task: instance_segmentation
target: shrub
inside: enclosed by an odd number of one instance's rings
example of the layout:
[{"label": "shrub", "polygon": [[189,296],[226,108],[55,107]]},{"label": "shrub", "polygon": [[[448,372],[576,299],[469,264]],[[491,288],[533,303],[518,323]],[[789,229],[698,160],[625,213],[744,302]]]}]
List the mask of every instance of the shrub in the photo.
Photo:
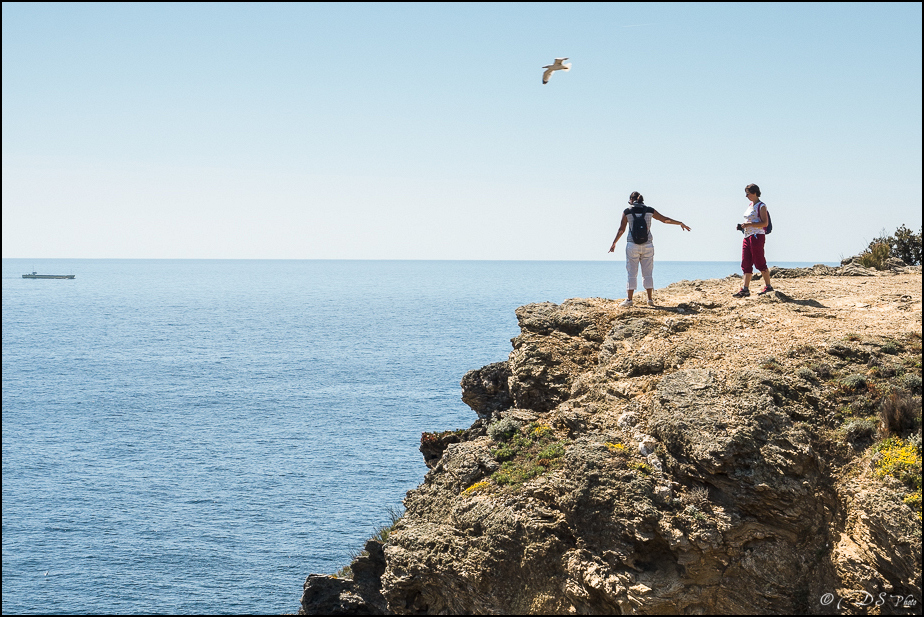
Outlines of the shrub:
[{"label": "shrub", "polygon": [[858,374],[851,374],[841,380],[841,387],[845,390],[856,392],[866,388],[867,384],[867,381],[865,376]]},{"label": "shrub", "polygon": [[557,443],[551,444],[542,449],[537,455],[539,459],[544,459],[549,460],[558,458],[564,455],[565,451],[564,443],[558,441]]},{"label": "shrub", "polygon": [[880,351],[887,354],[895,355],[901,352],[902,348],[900,344],[892,340],[888,340],[880,346]]},{"label": "shrub", "polygon": [[886,263],[891,254],[891,246],[886,242],[881,240],[879,241],[874,241],[864,252],[860,254],[859,259],[861,265],[867,268],[873,268],[877,270],[883,270],[887,267]]},{"label": "shrub", "polygon": [[903,502],[908,505],[914,510],[918,513],[919,519],[921,518],[922,506],[922,490],[917,490],[917,491],[910,493],[904,497]]},{"label": "shrub", "polygon": [[512,418],[505,418],[490,425],[487,431],[490,438],[496,442],[506,442],[518,432],[521,425],[518,421]]},{"label": "shrub", "polygon": [[502,466],[492,477],[495,482],[500,485],[514,485],[522,483],[545,472],[546,468],[540,465],[536,464],[517,465],[512,462],[506,462]]},{"label": "shrub", "polygon": [[810,369],[806,367],[801,367],[796,371],[796,375],[800,378],[806,381],[815,381],[816,379],[815,373]]},{"label": "shrub", "polygon": [[885,229],[881,231],[881,236],[872,240],[867,248],[860,256],[861,263],[866,267],[874,267],[863,262],[864,256],[871,254],[876,250],[883,251],[882,247],[888,249],[885,258],[893,257],[900,259],[908,265],[920,265],[922,261],[922,230],[915,234],[903,224],[896,231],[893,235],[886,235]]},{"label": "shrub", "polygon": [[861,443],[865,442],[868,445],[873,439],[876,433],[877,426],[874,421],[867,419],[859,419],[857,420],[851,420],[841,427],[840,432],[843,434],[845,441],[852,443]]},{"label": "shrub", "polygon": [[690,506],[698,509],[703,507],[709,503],[709,493],[708,488],[704,486],[692,488],[680,498],[681,505]]},{"label": "shrub", "polygon": [[911,444],[920,453],[922,449],[922,435],[920,431],[915,433],[908,437],[907,442]]},{"label": "shrub", "polygon": [[921,399],[917,397],[912,397],[906,392],[896,392],[882,399],[879,409],[880,431],[883,437],[887,437],[891,435],[900,435],[909,430],[915,428],[920,423],[921,409]]},{"label": "shrub", "polygon": [[825,380],[833,378],[835,375],[833,370],[829,365],[824,363],[812,365],[810,367],[815,373],[819,379]]},{"label": "shrub", "polygon": [[481,481],[474,484],[463,491],[463,494],[468,495],[472,495],[480,491],[484,491],[490,488],[491,484],[489,481]]},{"label": "shrub", "polygon": [[888,378],[894,377],[898,373],[898,369],[893,365],[882,365],[878,367],[877,366],[879,374],[883,377]]},{"label": "shrub", "polygon": [[902,381],[905,387],[913,393],[920,395],[922,392],[922,378],[916,374],[910,373],[903,376]]},{"label": "shrub", "polygon": [[894,235],[889,238],[892,256],[900,258],[906,263],[910,265],[920,265],[922,262],[922,231],[920,228],[918,233],[914,234],[911,229],[906,228],[905,225],[901,225],[896,231]]},{"label": "shrub", "polygon": [[902,482],[913,491],[921,491],[921,469],[922,461],[920,448],[916,447],[910,440],[905,441],[897,437],[890,437],[879,444],[877,448],[879,455],[875,462],[875,472],[878,477],[892,476]]},{"label": "shrub", "polygon": [[529,425],[528,432],[530,439],[537,441],[545,437],[551,437],[554,433],[553,429],[547,425],[539,422],[535,422]]},{"label": "shrub", "polygon": [[490,477],[497,485],[514,487],[559,465],[559,459],[565,452],[565,447],[569,441],[565,439],[553,443],[554,430],[547,425],[540,423],[531,423],[524,433],[512,428],[520,424],[502,426],[498,421],[497,426],[491,425],[495,432],[494,440],[507,439],[490,453],[503,465]]},{"label": "shrub", "polygon": [[508,445],[504,445],[492,451],[491,453],[497,461],[502,462],[508,461],[514,458],[516,454],[516,450]]}]

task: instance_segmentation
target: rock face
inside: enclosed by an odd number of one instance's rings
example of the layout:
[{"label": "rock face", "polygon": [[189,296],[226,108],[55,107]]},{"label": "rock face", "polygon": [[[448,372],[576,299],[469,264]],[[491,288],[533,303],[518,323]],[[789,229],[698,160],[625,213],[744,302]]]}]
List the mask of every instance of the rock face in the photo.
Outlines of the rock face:
[{"label": "rock face", "polygon": [[903,397],[917,419],[902,437],[918,446],[917,484],[920,488],[921,276],[907,273],[873,278],[858,298],[855,284],[844,278],[792,279],[779,293],[744,301],[731,298],[738,281],[683,281],[658,292],[659,308],[618,309],[616,301],[596,299],[526,305],[516,311],[521,330],[508,359],[468,373],[462,380],[463,398],[479,416],[471,429],[426,437],[420,445],[430,468],[421,485],[405,497],[405,514],[382,545],[353,564],[354,581],[311,576],[306,583],[301,612],[337,614],[576,613],[588,614],[921,613],[920,491],[916,507],[907,497],[914,486],[875,472],[874,430],[844,429],[845,422],[861,421],[843,409],[876,412],[887,393]]},{"label": "rock face", "polygon": [[351,578],[339,578],[334,576],[310,575],[305,582],[301,605],[300,614],[343,615],[376,615],[389,614],[384,598],[381,594],[381,578],[385,568],[383,544],[371,539],[366,544],[363,553],[351,563]]}]

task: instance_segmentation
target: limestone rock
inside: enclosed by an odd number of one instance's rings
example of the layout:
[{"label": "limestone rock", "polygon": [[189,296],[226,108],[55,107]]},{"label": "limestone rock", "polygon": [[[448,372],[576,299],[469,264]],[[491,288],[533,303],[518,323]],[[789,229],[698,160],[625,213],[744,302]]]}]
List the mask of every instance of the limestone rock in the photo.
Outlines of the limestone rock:
[{"label": "limestone rock", "polygon": [[[850,262],[840,269],[818,266],[780,282],[776,298],[732,299],[738,280],[682,282],[658,291],[659,309],[621,309],[606,299],[531,304],[516,310],[521,329],[508,359],[465,374],[462,399],[479,415],[470,430],[435,434],[423,451],[429,468],[421,485],[406,494],[404,514],[381,551],[353,564],[354,581],[311,576],[305,584],[302,611],[350,614],[379,611],[400,614],[827,614],[839,612],[822,597],[848,598],[860,593],[921,597],[921,539],[919,515],[907,503],[902,483],[877,476],[870,454],[838,436],[838,415],[849,409],[873,410],[871,395],[890,389],[915,394],[920,391],[921,278],[905,272],[858,281],[835,276],[860,267]],[[875,610],[854,604],[839,611],[846,614],[899,612],[883,606]],[[522,481],[498,481],[498,471],[519,469]],[[507,422],[514,432],[490,431],[490,422]],[[669,308],[690,307],[681,319]],[[535,435],[548,436],[528,451]]]},{"label": "limestone rock", "polygon": [[509,388],[510,373],[507,362],[497,362],[466,373],[461,382],[462,392],[462,400],[478,414],[479,418],[490,419],[493,413],[510,407],[513,401]]},{"label": "limestone rock", "polygon": [[381,593],[381,579],[386,566],[383,544],[374,540],[368,540],[364,552],[351,565],[352,579],[318,575],[310,575],[305,581],[299,614],[308,615],[378,615],[389,614],[385,600]]}]

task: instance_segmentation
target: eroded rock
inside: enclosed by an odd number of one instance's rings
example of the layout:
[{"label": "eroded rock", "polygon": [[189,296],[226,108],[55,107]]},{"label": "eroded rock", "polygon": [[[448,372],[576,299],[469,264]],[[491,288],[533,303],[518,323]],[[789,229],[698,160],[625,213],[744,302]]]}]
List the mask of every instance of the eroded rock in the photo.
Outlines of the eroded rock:
[{"label": "eroded rock", "polygon": [[[894,592],[921,598],[921,525],[898,488],[878,479],[855,459],[854,446],[830,442],[834,394],[845,392],[845,375],[873,370],[893,376],[915,364],[908,354],[867,366],[875,351],[853,333],[877,328],[892,338],[920,328],[920,311],[897,310],[879,321],[881,312],[857,312],[855,301],[840,299],[816,285],[743,305],[729,299],[737,280],[676,284],[674,304],[698,302],[699,312],[679,318],[672,312],[627,313],[605,299],[533,304],[517,310],[521,331],[507,360],[465,374],[462,398],[478,413],[477,427],[444,436],[432,449],[424,482],[406,495],[406,513],[393,530],[383,551],[379,588],[310,577],[302,604],[330,611],[385,610],[397,614],[674,614],[791,614],[835,612],[819,600],[826,594]],[[546,432],[561,451],[543,455],[542,470],[517,483],[495,481],[502,466],[539,465],[538,459],[513,454],[512,443],[528,444],[531,433]],[[857,285],[815,266],[812,273],[851,290]],[[896,378],[895,384],[921,383],[918,370]],[[920,308],[920,275],[910,298],[906,304]],[[490,422],[506,421],[515,432],[489,431]],[[814,337],[817,322],[823,322],[825,333]],[[845,613],[867,611],[855,606]]]}]

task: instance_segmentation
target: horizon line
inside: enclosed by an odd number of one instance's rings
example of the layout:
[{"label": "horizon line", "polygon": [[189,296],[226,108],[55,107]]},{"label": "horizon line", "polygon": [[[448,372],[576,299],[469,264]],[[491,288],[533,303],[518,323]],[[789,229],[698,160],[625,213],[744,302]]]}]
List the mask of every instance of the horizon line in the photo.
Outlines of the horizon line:
[{"label": "horizon line", "polygon": [[[475,261],[482,262],[581,262],[585,263],[606,262],[624,262],[624,259],[496,259],[471,258],[451,259],[417,258],[269,258],[251,257],[245,258],[191,257],[0,257],[4,260],[118,260],[153,261],[157,260],[168,261],[428,261],[457,262]],[[668,263],[739,263],[739,260],[676,260],[662,259],[655,262]],[[777,260],[781,263],[840,263],[841,258],[834,260],[819,260],[803,259]]]}]

